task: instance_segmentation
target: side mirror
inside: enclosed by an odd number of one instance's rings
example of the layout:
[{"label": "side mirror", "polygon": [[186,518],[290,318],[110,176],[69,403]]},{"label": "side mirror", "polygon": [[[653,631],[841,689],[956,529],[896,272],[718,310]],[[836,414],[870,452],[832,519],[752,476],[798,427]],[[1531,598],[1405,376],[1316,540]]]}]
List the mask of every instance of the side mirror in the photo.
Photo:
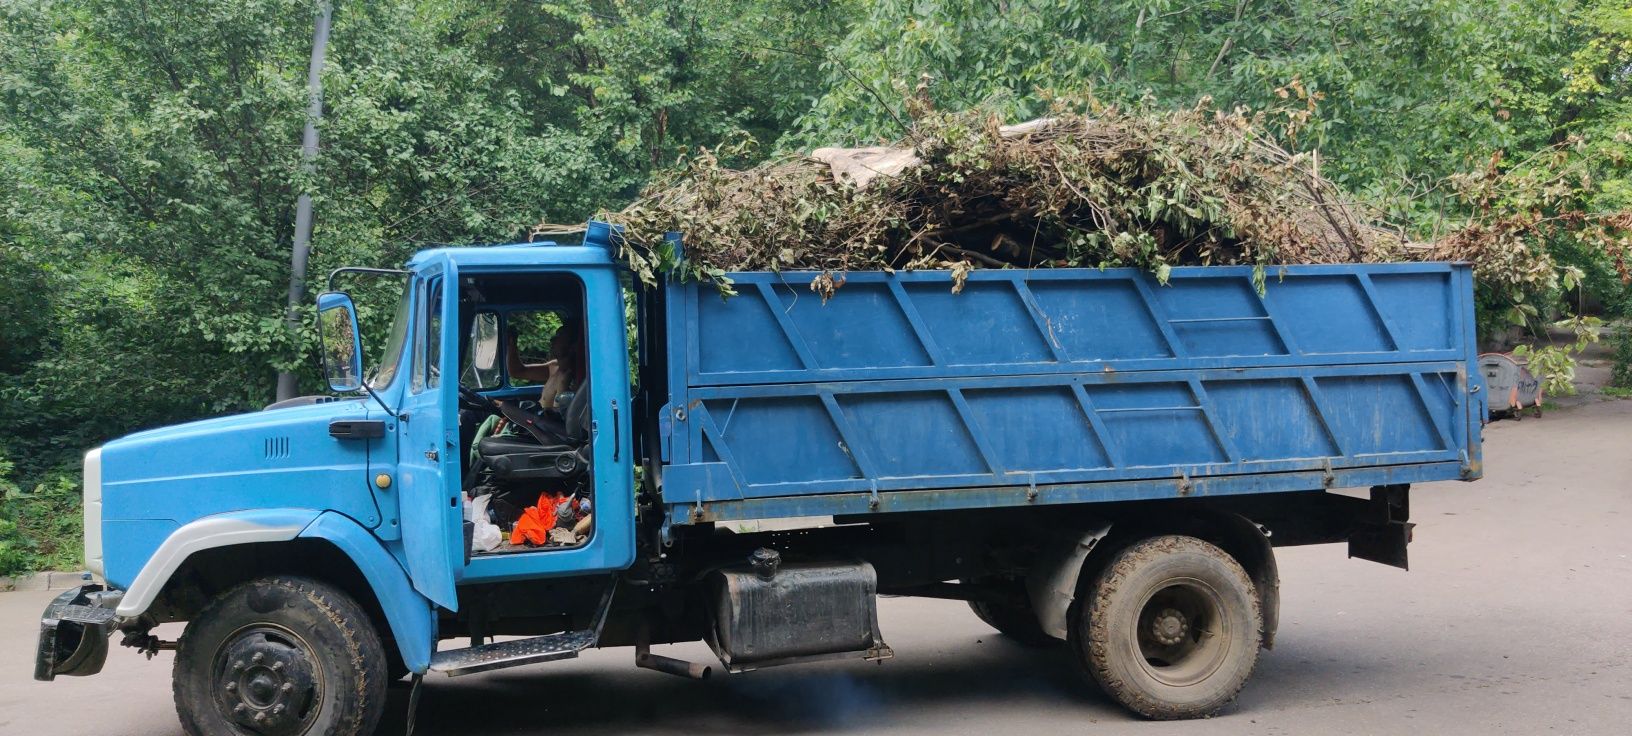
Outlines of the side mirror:
[{"label": "side mirror", "polygon": [[324,292],[317,297],[319,333],[325,375],[329,388],[336,393],[350,393],[362,388],[362,349],[354,305],[348,294],[341,292]]}]

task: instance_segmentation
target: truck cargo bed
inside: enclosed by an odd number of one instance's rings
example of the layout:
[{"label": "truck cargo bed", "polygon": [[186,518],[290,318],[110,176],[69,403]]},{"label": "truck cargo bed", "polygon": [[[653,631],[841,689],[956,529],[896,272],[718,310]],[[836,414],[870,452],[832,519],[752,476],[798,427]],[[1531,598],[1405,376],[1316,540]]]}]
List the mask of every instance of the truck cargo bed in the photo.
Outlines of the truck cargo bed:
[{"label": "truck cargo bed", "polygon": [[953,295],[948,272],[853,273],[826,304],[808,288],[814,273],[735,273],[736,297],[721,298],[710,285],[670,283],[662,288],[665,404],[657,414],[664,501],[672,524],[735,519],[1143,499],[1363,486],[1478,477],[1482,400],[1476,371],[1471,272],[1465,264],[1416,263],[1271,268],[1261,298],[1249,267],[1176,268],[1166,285],[1135,269],[979,270]]}]

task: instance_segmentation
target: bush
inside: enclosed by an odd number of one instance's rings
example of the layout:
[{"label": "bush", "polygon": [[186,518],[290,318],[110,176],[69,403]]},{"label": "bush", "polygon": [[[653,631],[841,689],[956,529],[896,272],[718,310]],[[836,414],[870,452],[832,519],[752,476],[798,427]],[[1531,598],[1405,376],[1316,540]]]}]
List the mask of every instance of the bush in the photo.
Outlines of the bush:
[{"label": "bush", "polygon": [[1616,329],[1612,339],[1613,343],[1612,371],[1611,375],[1610,386],[1614,388],[1632,390],[1632,324],[1624,324]]},{"label": "bush", "polygon": [[6,519],[0,518],[0,576],[8,576],[17,574],[28,570],[28,556],[25,551],[18,543],[20,539],[16,524]]},{"label": "bush", "polygon": [[56,474],[26,493],[11,478],[12,462],[0,456],[0,576],[15,576],[43,570],[77,570],[83,566],[81,496],[77,479],[67,474]]},{"label": "bush", "polygon": [[1529,370],[1542,381],[1542,388],[1545,394],[1571,396],[1577,393],[1574,383],[1577,364],[1576,356],[1584,352],[1588,345],[1599,341],[1602,323],[1599,318],[1588,316],[1578,316],[1554,324],[1554,327],[1566,327],[1574,333],[1574,341],[1560,345],[1517,345],[1512,352],[1512,357],[1525,361]]}]

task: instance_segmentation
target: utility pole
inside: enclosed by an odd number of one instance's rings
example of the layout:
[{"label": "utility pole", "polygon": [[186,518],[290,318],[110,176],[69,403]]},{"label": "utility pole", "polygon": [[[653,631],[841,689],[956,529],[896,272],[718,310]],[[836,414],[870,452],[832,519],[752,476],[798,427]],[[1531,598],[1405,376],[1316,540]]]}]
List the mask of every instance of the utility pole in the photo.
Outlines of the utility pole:
[{"label": "utility pole", "polygon": [[[323,111],[321,78],[329,35],[332,9],[329,0],[319,0],[308,74],[308,106],[303,135],[302,158],[302,171],[309,178],[315,174],[315,162],[319,147],[317,125]],[[303,185],[297,203],[286,320],[286,326],[291,335],[297,334],[300,326],[300,310],[305,298],[305,284],[312,226],[312,201],[309,193]],[[295,397],[298,390],[296,374],[282,370],[277,377],[276,400],[281,401]]]}]

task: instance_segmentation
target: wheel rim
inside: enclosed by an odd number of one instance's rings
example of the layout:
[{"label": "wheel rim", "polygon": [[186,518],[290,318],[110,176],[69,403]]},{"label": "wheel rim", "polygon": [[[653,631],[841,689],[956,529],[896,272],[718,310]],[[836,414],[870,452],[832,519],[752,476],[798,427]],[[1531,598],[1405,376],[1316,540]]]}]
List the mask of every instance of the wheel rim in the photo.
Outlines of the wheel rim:
[{"label": "wheel rim", "polygon": [[1185,687],[1202,682],[1218,670],[1227,659],[1231,645],[1230,629],[1221,595],[1205,582],[1191,578],[1178,578],[1168,581],[1150,594],[1140,608],[1134,635],[1129,639],[1137,660],[1152,678],[1168,686]]},{"label": "wheel rim", "polygon": [[266,736],[284,736],[304,733],[317,716],[324,691],[324,682],[315,651],[303,638],[286,628],[274,624],[260,623],[242,628],[227,637],[217,650],[212,667],[215,681],[216,703],[224,719],[246,732]]}]

